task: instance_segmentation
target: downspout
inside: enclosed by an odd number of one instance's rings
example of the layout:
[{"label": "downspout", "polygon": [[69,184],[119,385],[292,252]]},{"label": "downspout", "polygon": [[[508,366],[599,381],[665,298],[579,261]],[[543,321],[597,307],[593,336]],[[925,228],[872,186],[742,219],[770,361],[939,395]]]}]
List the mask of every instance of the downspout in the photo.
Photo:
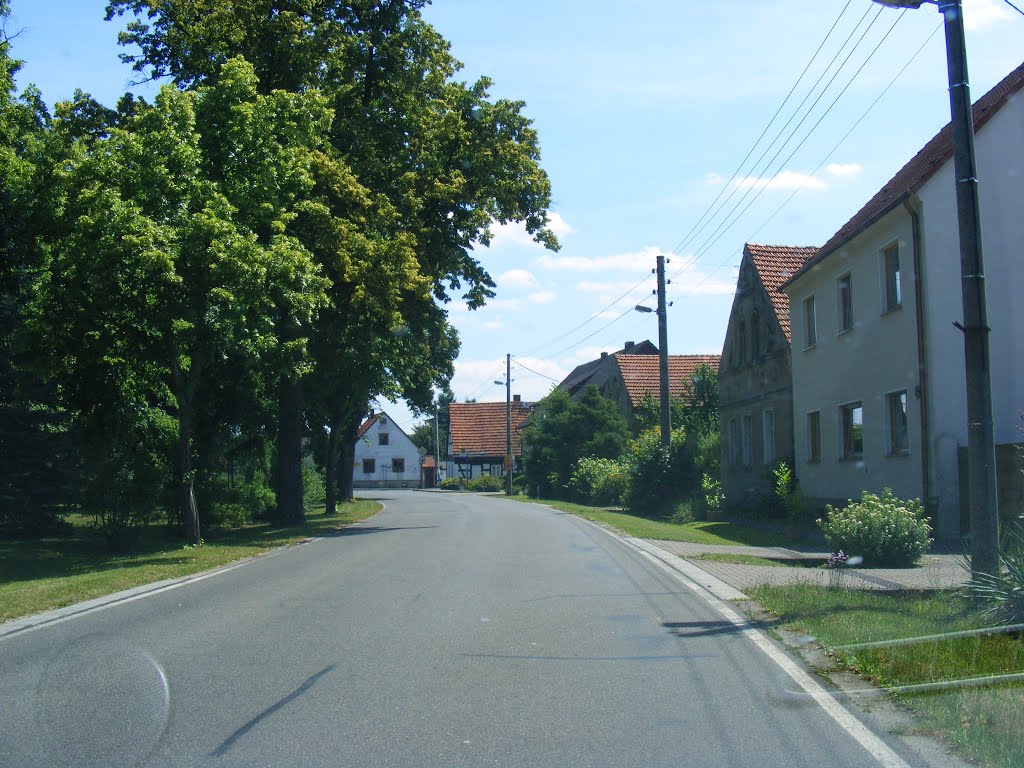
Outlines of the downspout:
[{"label": "downspout", "polygon": [[907,197],[903,201],[903,205],[910,217],[912,228],[913,277],[914,281],[915,311],[918,366],[918,385],[920,408],[921,442],[922,501],[927,510],[930,489],[929,476],[930,467],[928,415],[928,392],[926,384],[925,342],[924,331],[922,273],[922,254],[920,216]]}]

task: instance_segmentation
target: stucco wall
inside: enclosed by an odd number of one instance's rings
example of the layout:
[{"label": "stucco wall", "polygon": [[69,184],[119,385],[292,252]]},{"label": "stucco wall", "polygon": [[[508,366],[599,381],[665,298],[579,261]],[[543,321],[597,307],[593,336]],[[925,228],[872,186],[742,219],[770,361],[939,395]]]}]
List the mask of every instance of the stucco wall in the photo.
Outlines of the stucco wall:
[{"label": "stucco wall", "polygon": [[[355,487],[421,487],[420,457],[418,449],[408,436],[384,413],[376,420],[356,443],[353,471],[353,482]],[[397,473],[392,470],[392,461],[395,457],[404,459],[404,472]],[[363,459],[373,459],[375,466],[373,473],[364,473]],[[379,436],[382,432],[388,434],[388,445],[380,445]]]},{"label": "stucco wall", "polygon": [[[805,494],[822,499],[857,498],[864,489],[877,492],[888,486],[898,497],[922,497],[921,428],[911,218],[905,210],[899,207],[786,288],[792,304],[794,436],[797,477]],[[894,456],[889,450],[886,394],[903,390],[907,391],[908,451]],[[899,244],[902,292],[902,307],[888,312],[884,309],[883,249],[894,243]],[[855,459],[843,458],[841,407],[860,401],[863,411],[863,454]],[[837,280],[848,273],[852,279],[853,328],[840,333]],[[820,462],[810,462],[807,414],[817,411],[820,415]],[[816,345],[806,348],[807,331],[803,301],[813,293],[816,306]]]}]

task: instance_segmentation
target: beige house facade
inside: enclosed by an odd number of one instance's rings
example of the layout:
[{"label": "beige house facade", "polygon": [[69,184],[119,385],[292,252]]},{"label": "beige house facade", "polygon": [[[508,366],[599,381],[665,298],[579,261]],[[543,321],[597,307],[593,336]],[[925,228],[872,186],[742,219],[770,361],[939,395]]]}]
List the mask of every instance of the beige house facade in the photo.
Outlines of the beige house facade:
[{"label": "beige house facade", "polygon": [[[939,537],[954,538],[965,533],[966,511],[961,504],[960,455],[967,444],[964,339],[955,324],[963,320],[951,133],[947,125],[783,287],[789,298],[792,330],[793,422],[796,472],[804,492],[822,501],[840,501],[889,487],[900,497],[925,499]],[[1024,65],[975,103],[974,111],[990,337],[992,387],[996,444],[1008,445],[1022,441],[1020,412],[1024,409],[1024,310],[1024,215]],[[1003,493],[1000,500],[1005,512],[1020,502]],[[1006,481],[1004,491],[1021,485]]]}]

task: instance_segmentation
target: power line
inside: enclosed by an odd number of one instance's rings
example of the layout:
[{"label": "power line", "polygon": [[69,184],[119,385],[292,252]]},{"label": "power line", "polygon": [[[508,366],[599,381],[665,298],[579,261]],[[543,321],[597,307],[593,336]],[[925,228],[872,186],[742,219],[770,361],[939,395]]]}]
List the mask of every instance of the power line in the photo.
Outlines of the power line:
[{"label": "power line", "polygon": [[549,380],[557,384],[561,382],[547,375],[534,370],[530,368],[524,364],[519,360],[513,356],[513,361],[520,367],[536,375]]},{"label": "power line", "polygon": [[1024,15],[1024,11],[1023,11],[1018,7],[1008,0],[1004,0],[1004,2],[1016,11],[1022,15]]}]

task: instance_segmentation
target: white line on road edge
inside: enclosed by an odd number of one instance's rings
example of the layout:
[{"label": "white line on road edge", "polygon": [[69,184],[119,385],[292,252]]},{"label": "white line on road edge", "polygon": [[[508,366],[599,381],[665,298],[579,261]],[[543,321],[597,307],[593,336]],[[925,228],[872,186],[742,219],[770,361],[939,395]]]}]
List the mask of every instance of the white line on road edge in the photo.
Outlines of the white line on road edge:
[{"label": "white line on road edge", "polygon": [[677,565],[631,540],[617,535],[600,526],[590,523],[594,527],[618,539],[635,550],[646,559],[700,596],[721,616],[734,625],[772,661],[787,674],[841,727],[885,768],[912,768],[899,755],[787,655],[777,647],[726,602],[712,592],[710,588],[697,582]]}]

